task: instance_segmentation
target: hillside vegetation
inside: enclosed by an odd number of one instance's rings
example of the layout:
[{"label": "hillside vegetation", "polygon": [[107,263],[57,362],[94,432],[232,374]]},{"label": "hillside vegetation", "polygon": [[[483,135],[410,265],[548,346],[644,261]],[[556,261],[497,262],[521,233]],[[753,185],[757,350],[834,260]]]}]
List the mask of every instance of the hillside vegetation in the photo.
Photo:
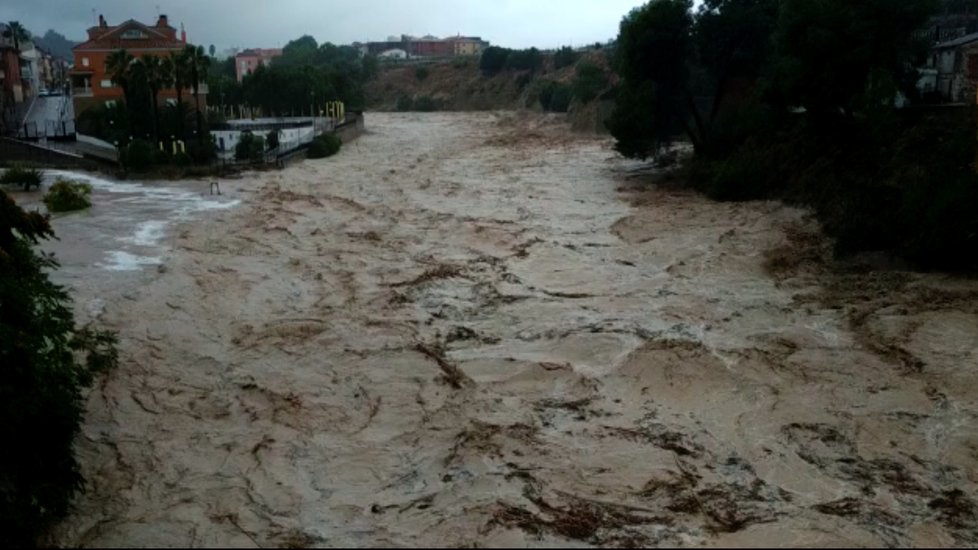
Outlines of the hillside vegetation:
[{"label": "hillside vegetation", "polygon": [[383,65],[376,77],[364,86],[368,109],[379,111],[473,111],[527,109],[542,111],[568,112],[575,127],[582,130],[604,131],[603,121],[610,112],[614,85],[618,82],[605,51],[597,50],[580,53],[565,49],[557,54],[539,54],[539,63],[536,67],[520,58],[520,65],[532,68],[514,68],[501,61],[498,69],[484,70],[478,58],[461,58],[438,62]]}]

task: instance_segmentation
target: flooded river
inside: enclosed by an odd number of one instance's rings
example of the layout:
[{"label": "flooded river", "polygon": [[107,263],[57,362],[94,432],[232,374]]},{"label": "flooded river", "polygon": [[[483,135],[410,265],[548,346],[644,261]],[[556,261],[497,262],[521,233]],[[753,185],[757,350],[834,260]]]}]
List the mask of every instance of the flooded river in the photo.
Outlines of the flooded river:
[{"label": "flooded river", "polygon": [[334,157],[223,182],[224,196],[206,196],[206,182],[178,187],[97,181],[93,212],[58,217],[53,224],[62,241],[50,245],[65,266],[57,278],[74,288],[82,318],[94,318],[120,333],[122,364],[92,391],[78,451],[89,486],[50,541],[71,546],[333,546],[775,545],[978,545],[978,423],[978,283],[954,278],[833,265],[816,226],[803,212],[774,203],[722,204],[661,184],[642,165],[619,158],[608,139],[571,134],[560,118],[497,113],[370,114],[367,134]]}]

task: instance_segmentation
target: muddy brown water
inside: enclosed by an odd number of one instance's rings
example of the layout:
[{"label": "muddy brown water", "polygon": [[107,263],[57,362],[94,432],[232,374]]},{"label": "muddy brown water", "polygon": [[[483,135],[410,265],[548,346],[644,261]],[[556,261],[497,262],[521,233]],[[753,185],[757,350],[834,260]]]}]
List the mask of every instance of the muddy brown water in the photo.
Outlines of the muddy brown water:
[{"label": "muddy brown water", "polygon": [[[553,546],[558,545],[805,546],[977,545],[978,283],[953,277],[839,268],[826,260],[826,245],[804,212],[773,203],[722,204],[648,181],[656,176],[616,155],[607,139],[573,135],[559,118],[493,113],[371,114],[370,132],[334,157],[221,183],[227,195],[213,208],[160,211],[118,208],[131,218],[127,229],[103,215],[58,217],[54,228],[90,247],[72,256],[70,240],[55,244],[83,319],[95,318],[120,333],[122,363],[90,393],[85,424],[77,448],[88,486],[49,540],[70,546]],[[131,260],[112,251],[153,259],[127,272],[107,268]]]}]

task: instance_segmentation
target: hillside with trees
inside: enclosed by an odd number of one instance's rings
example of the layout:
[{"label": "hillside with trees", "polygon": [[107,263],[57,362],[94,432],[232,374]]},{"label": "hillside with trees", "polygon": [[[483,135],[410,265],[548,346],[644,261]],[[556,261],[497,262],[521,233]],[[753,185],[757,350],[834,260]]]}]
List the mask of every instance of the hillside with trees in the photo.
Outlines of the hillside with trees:
[{"label": "hillside with trees", "polygon": [[536,49],[518,50],[490,47],[478,58],[457,58],[453,60],[382,65],[376,79],[366,85],[367,104],[371,109],[386,111],[422,111],[441,110],[458,111],[512,109],[531,109],[552,112],[569,112],[573,120],[579,120],[582,129],[603,130],[602,126],[591,120],[598,111],[607,111],[617,78],[611,66],[607,50],[594,48],[581,52],[565,47],[553,53],[543,53]]},{"label": "hillside with trees", "polygon": [[72,48],[79,42],[69,40],[64,36],[50,28],[43,36],[38,35],[34,35],[33,40],[36,46],[45,50],[57,57],[67,60],[73,60],[73,55]]}]

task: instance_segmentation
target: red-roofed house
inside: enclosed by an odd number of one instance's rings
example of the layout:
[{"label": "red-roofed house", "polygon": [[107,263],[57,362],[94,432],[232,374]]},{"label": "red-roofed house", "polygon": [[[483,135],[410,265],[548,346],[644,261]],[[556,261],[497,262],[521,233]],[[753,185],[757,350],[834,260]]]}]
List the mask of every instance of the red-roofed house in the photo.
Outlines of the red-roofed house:
[{"label": "red-roofed house", "polygon": [[[97,105],[120,100],[123,96],[122,89],[114,84],[106,70],[106,58],[114,52],[123,48],[134,57],[139,58],[150,54],[162,57],[183,50],[187,45],[185,32],[178,38],[176,29],[168,25],[167,15],[161,15],[154,26],[148,26],[134,20],[129,20],[116,26],[108,26],[103,16],[99,16],[99,25],[88,29],[88,40],[74,47],[74,67],[70,73],[72,83],[74,108],[76,116],[85,110]],[[174,89],[161,90],[160,97],[168,100],[177,98]],[[200,91],[202,109],[206,108],[206,87],[202,85]]]}]

